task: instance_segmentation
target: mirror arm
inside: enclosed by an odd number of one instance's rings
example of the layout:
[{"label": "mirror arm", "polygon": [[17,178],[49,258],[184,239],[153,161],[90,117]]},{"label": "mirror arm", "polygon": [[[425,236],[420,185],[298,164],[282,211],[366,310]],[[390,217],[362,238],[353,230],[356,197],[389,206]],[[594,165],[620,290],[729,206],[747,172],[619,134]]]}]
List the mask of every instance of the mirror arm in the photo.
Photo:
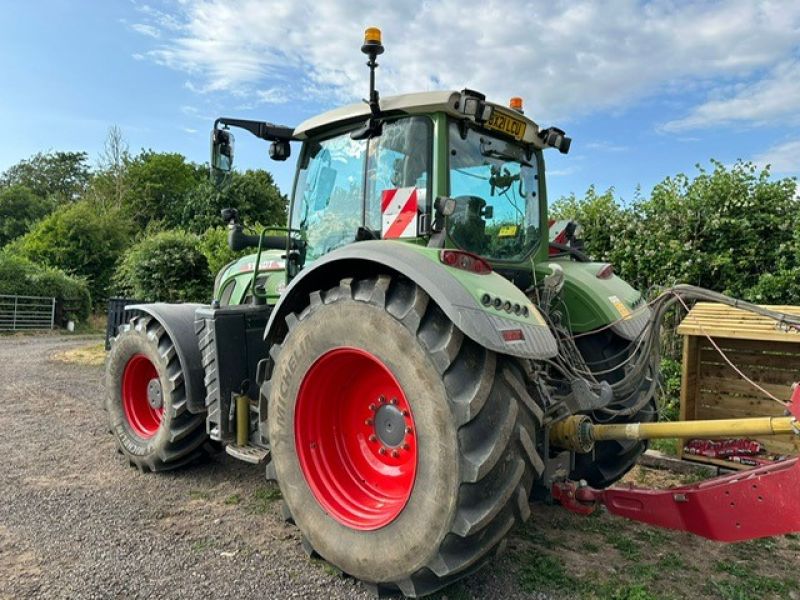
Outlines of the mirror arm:
[{"label": "mirror arm", "polygon": [[296,139],[293,135],[294,130],[290,127],[259,121],[223,117],[219,117],[214,124],[215,130],[221,125],[245,129],[257,137],[269,141],[292,141]]}]

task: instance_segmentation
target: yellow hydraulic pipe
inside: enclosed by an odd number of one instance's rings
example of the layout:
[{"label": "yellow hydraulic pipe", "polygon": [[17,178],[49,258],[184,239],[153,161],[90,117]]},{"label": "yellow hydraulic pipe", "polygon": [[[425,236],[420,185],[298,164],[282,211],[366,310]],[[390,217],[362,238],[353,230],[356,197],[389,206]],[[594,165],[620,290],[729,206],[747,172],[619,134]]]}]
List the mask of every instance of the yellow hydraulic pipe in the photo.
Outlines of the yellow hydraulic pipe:
[{"label": "yellow hydraulic pipe", "polygon": [[766,417],[731,419],[668,422],[618,424],[594,424],[592,428],[594,441],[613,440],[639,440],[669,438],[730,438],[748,436],[765,436],[793,433],[794,417]]},{"label": "yellow hydraulic pipe", "polygon": [[235,396],[236,404],[236,444],[241,447],[247,446],[249,439],[249,399],[245,394]]},{"label": "yellow hydraulic pipe", "polygon": [[596,441],[615,440],[641,440],[663,438],[723,438],[778,435],[783,434],[800,433],[796,420],[793,416],[666,422],[617,424],[594,424],[585,415],[574,415],[553,425],[550,430],[550,442],[553,446],[583,452],[589,452]]}]

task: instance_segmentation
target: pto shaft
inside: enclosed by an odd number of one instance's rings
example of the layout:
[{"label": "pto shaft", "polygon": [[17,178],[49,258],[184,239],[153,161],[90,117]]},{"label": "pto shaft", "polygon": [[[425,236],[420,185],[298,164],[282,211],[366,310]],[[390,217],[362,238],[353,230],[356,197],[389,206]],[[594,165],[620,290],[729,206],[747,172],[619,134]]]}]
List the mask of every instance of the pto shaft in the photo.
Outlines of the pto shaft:
[{"label": "pto shaft", "polygon": [[594,424],[586,415],[574,415],[553,425],[550,430],[550,443],[554,446],[579,452],[589,452],[596,441],[615,440],[641,440],[665,438],[726,438],[750,436],[765,436],[798,433],[797,422],[793,416],[711,420],[620,424]]}]

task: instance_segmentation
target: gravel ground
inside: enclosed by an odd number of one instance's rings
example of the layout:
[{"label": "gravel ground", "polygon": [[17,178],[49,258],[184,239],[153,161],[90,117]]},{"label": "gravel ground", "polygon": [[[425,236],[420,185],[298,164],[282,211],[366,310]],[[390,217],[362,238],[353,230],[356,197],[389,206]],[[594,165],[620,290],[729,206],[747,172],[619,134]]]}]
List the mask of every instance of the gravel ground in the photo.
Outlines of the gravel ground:
[{"label": "gravel ground", "polygon": [[[58,363],[51,358],[54,353],[93,342],[98,338],[50,336],[0,336],[0,454],[5,478],[0,488],[0,598],[237,598],[374,598],[363,584],[337,574],[331,567],[304,555],[297,530],[281,520],[277,490],[265,482],[262,468],[240,463],[223,454],[206,463],[173,473],[144,475],[132,468],[115,451],[100,404],[102,393],[102,368]],[[547,598],[543,593],[522,594],[515,586],[514,563],[509,557],[496,560],[492,566],[439,596],[453,600],[464,598]]]}]

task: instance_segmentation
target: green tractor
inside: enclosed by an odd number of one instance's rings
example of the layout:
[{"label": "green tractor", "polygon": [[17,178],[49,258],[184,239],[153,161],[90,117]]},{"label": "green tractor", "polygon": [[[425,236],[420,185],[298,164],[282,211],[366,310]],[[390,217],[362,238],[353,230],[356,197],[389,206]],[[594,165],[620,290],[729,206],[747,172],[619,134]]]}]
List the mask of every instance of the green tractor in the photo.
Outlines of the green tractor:
[{"label": "green tractor", "polygon": [[212,172],[221,180],[232,167],[234,139],[229,127],[242,127],[268,142],[271,159],[287,160],[294,142],[300,145],[287,228],[248,234],[234,209],[223,210],[232,249],[253,248],[256,252],[225,267],[216,278],[211,305],[142,304],[134,306],[137,316],[117,333],[108,357],[106,407],[117,446],[130,462],[146,472],[177,468],[222,448],[235,458],[266,466],[267,477],[278,482],[290,518],[302,532],[306,546],[343,571],[385,590],[398,590],[408,596],[426,595],[480,568],[504,547],[509,531],[529,518],[532,496],[549,497],[554,482],[575,479],[603,489],[626,474],[646,446],[643,440],[606,440],[583,453],[550,444],[549,428],[576,414],[605,424],[656,420],[657,375],[653,360],[642,360],[637,349],[652,313],[641,294],[615,275],[609,264],[593,262],[583,254],[572,222],[551,237],[548,219],[544,151],[568,152],[571,140],[557,127],[543,128],[524,114],[518,101],[506,108],[471,90],[420,93],[380,98],[373,83],[377,55],[383,52],[379,32],[369,29],[362,50],[370,59],[370,100],[320,114],[293,128],[237,119],[217,119],[212,134]]}]

